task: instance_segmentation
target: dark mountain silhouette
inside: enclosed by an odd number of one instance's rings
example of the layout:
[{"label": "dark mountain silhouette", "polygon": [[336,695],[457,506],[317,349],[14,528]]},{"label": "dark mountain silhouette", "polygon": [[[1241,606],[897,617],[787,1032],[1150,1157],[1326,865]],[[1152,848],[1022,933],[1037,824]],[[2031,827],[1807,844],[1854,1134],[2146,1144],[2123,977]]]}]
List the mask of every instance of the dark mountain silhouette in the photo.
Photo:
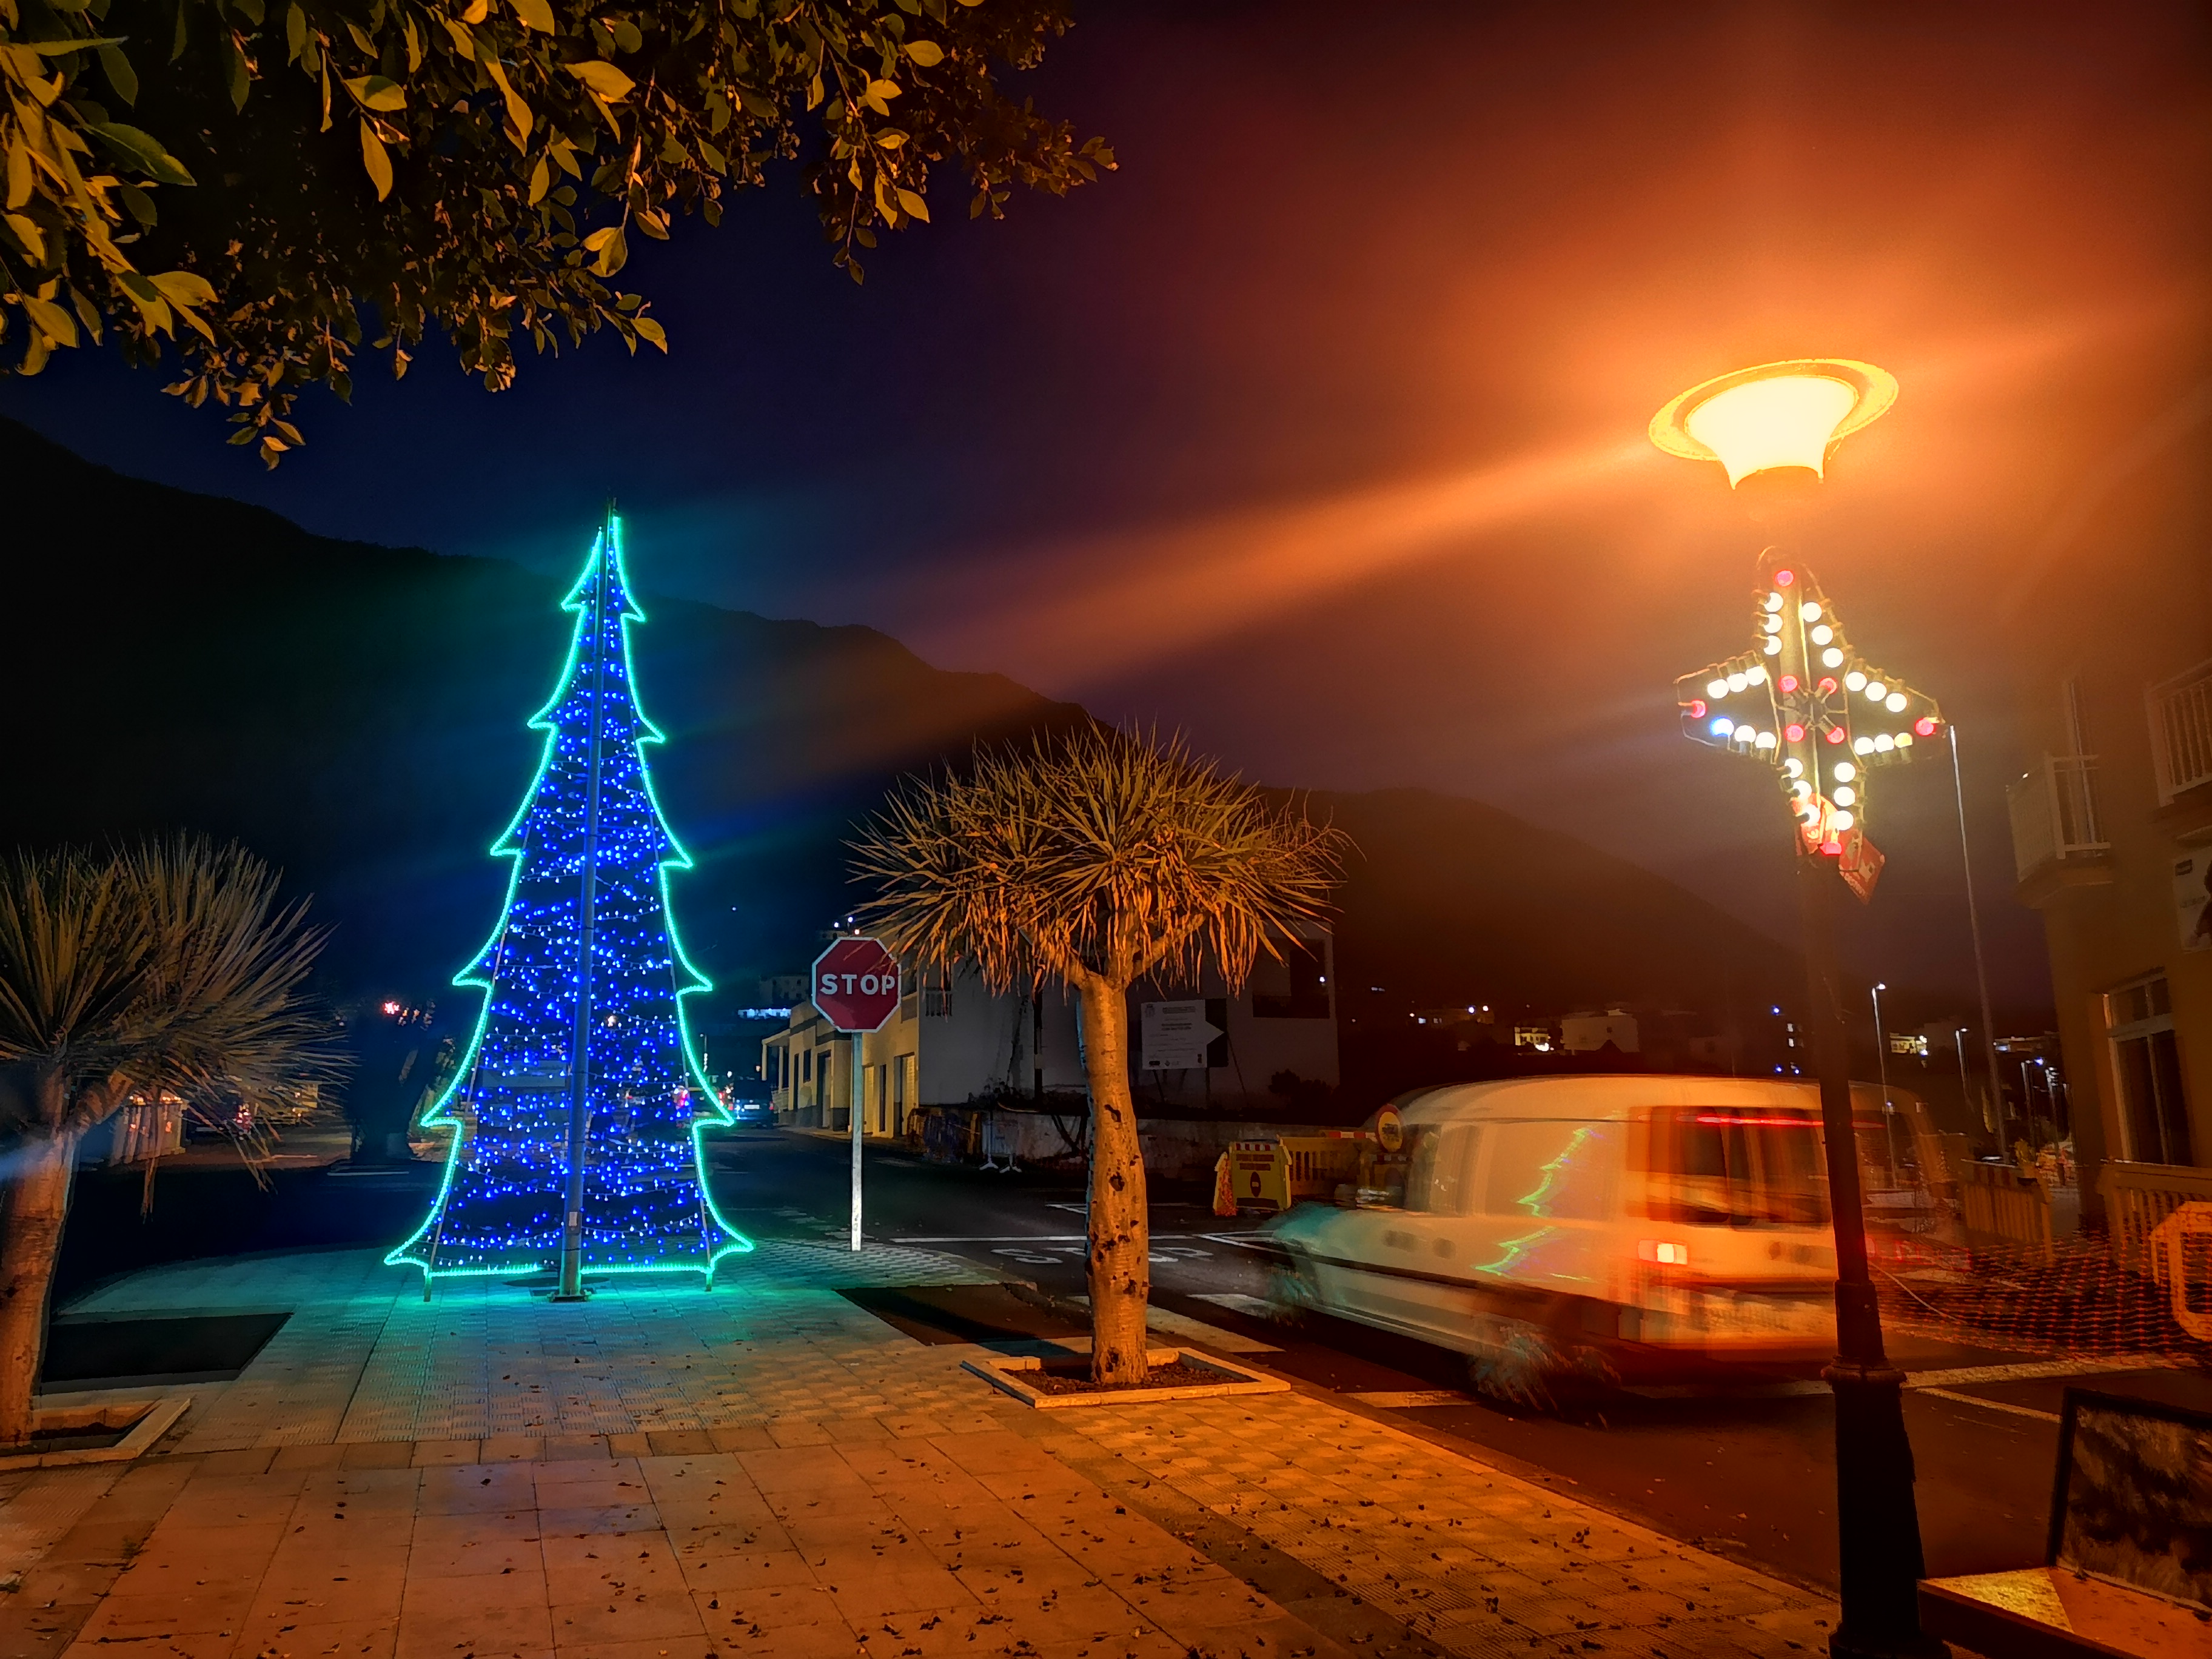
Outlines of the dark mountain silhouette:
[{"label": "dark mountain silhouette", "polygon": [[[485,853],[530,783],[542,741],[524,723],[545,696],[571,631],[556,582],[507,563],[320,538],[263,509],[122,477],[8,422],[0,422],[0,482],[13,506],[7,653],[20,711],[0,818],[0,845],[104,840],[179,824],[238,838],[278,863],[337,931],[325,958],[331,993],[434,992],[477,948],[499,912],[507,866]],[[642,702],[670,740],[652,759],[663,808],[697,865],[674,882],[675,907],[692,957],[741,1000],[757,975],[801,968],[822,926],[850,905],[842,841],[899,773],[1083,714],[998,676],[939,671],[886,635],[647,597],[650,621],[632,635]],[[1782,947],[1656,875],[1479,803],[1409,790],[1312,798],[1359,842],[1343,898],[1339,980],[1365,998],[1380,984],[1392,1010],[1475,995],[1551,1006],[1626,999],[1720,1010],[1788,993],[1796,973]]]}]

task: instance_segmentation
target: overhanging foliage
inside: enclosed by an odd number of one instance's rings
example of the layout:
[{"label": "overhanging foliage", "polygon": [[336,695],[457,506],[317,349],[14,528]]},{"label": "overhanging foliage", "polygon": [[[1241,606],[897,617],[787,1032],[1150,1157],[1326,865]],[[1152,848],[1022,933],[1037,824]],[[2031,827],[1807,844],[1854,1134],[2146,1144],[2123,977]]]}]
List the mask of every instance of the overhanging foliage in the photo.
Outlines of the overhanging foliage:
[{"label": "overhanging foliage", "polygon": [[1032,67],[1072,20],[1059,0],[0,0],[0,143],[6,188],[0,224],[0,346],[19,372],[37,373],[52,351],[115,333],[139,362],[180,356],[179,396],[231,406],[234,443],[257,443],[270,465],[302,438],[289,416],[299,390],[321,382],[343,396],[365,340],[401,374],[428,328],[441,327],[489,390],[512,383],[518,338],[547,352],[602,330],[667,349],[643,295],[614,288],[635,234],[665,239],[682,214],[717,222],[732,187],[764,185],[770,163],[812,155],[803,173],[840,266],[857,279],[877,232],[927,220],[932,167],[957,167],[971,189],[970,214],[999,216],[1017,185],[1060,193],[1114,166],[1110,149],[1004,94],[999,71]]}]

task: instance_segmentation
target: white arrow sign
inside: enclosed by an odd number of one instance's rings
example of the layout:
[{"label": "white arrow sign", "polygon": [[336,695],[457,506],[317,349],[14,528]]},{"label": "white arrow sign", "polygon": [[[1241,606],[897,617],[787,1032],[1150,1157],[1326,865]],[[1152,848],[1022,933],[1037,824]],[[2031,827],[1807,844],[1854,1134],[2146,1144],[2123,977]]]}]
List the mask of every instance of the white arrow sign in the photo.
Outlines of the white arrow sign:
[{"label": "white arrow sign", "polygon": [[1143,1071],[1204,1069],[1207,1065],[1206,1050],[1212,1041],[1224,1033],[1208,1020],[1204,1000],[1146,1002],[1141,1010]]}]

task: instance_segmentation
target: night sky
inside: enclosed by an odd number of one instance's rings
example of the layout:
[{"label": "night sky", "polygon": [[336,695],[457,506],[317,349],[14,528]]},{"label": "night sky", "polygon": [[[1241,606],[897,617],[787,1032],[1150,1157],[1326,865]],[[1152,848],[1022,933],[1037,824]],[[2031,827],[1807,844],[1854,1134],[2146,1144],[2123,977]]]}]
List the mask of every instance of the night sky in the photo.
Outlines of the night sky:
[{"label": "night sky", "polygon": [[[2044,997],[2038,921],[2013,905],[2001,783],[2016,769],[2007,607],[2035,561],[2061,559],[2104,503],[2206,441],[2212,199],[2212,25],[2194,4],[1784,5],[1077,3],[1080,22],[1033,80],[1039,101],[1115,144],[1121,170],[1063,201],[1017,197],[1006,223],[971,223],[949,174],[932,199],[937,222],[879,250],[863,289],[835,270],[791,181],[632,259],[674,352],[630,361],[611,338],[559,361],[526,361],[517,390],[492,398],[427,347],[401,384],[365,364],[352,407],[308,399],[306,449],[273,473],[114,360],[64,352],[40,380],[0,384],[0,409],[123,471],[267,504],[320,532],[569,568],[610,493],[629,514],[638,584],[773,615],[875,624],[945,667],[994,669],[1109,718],[1173,725],[1259,780],[1346,789],[1417,783],[1488,800],[1638,860],[1785,936],[1790,928],[1785,817],[1767,774],[1680,740],[1672,678],[1747,646],[1749,570],[1761,542],[1713,468],[1661,456],[1643,437],[1649,415],[1678,390],[1730,367],[1809,354],[1869,358],[1903,383],[1896,410],[1838,451],[1807,548],[1861,650],[1938,696],[1958,722],[2001,1005]],[[1952,994],[1972,983],[1948,770],[1918,765],[1880,777],[1869,825],[1892,864],[1851,944],[1863,970]]]}]

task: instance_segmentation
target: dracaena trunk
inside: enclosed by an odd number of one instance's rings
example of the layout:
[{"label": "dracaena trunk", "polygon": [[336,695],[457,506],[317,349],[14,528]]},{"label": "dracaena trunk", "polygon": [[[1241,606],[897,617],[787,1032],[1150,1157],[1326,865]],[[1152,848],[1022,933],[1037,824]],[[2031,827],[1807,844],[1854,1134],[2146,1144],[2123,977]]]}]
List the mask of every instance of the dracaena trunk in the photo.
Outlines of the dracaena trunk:
[{"label": "dracaena trunk", "polygon": [[0,1447],[21,1445],[32,1434],[33,1390],[42,1364],[52,1282],[67,1215],[78,1134],[72,1130],[34,1132],[17,1148],[4,1190],[0,1190]]},{"label": "dracaena trunk", "polygon": [[1079,987],[1092,1123],[1089,1193],[1087,1279],[1093,1325],[1092,1381],[1100,1387],[1137,1386],[1146,1377],[1146,1312],[1149,1293],[1149,1219],[1145,1174],[1129,1079],[1124,988],[1093,980]]}]

